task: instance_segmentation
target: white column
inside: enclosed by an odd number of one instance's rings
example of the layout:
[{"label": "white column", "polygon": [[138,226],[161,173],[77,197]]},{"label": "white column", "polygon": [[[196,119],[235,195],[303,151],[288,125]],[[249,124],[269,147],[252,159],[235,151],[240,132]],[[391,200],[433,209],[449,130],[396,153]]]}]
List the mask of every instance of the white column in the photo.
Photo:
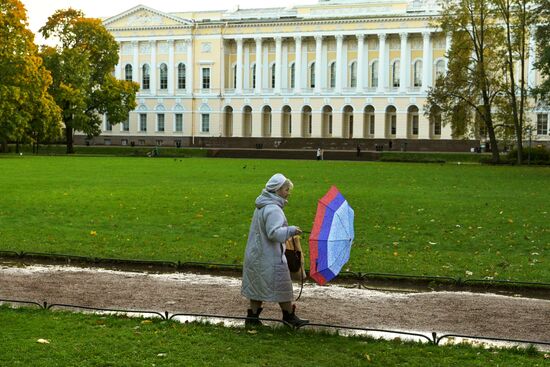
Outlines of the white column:
[{"label": "white column", "polygon": [[239,37],[235,39],[237,45],[237,49],[236,72],[236,82],[235,93],[238,94],[242,94],[242,75],[243,63],[242,65],[243,59],[243,39]]},{"label": "white column", "polygon": [[315,93],[320,93],[321,91],[321,74],[322,52],[322,43],[323,37],[321,36],[315,36],[316,44],[316,48],[315,69]]},{"label": "white column", "polygon": [[[301,93],[302,83],[302,77],[301,79],[302,71],[302,41],[301,36],[297,36],[295,39],[295,84],[294,93],[299,94]],[[298,136],[294,132],[294,125],[293,128],[293,136]]]},{"label": "white column", "polygon": [[445,69],[446,73],[448,70],[448,68],[449,58],[448,58],[451,47],[452,41],[451,35],[449,34],[446,35],[445,55],[446,58]]},{"label": "white column", "polygon": [[[361,93],[364,88],[363,84],[364,76],[364,35],[360,34],[355,37],[357,37],[357,82],[356,86],[357,90],[357,93]],[[354,128],[355,131],[355,125]]]},{"label": "white column", "polygon": [[174,95],[174,84],[176,72],[176,69],[174,63],[174,40],[169,40],[167,41],[169,49],[168,66],[168,94],[170,95]]},{"label": "white column", "polygon": [[[262,90],[262,52],[262,39],[261,37],[257,37],[256,39],[255,37],[256,47],[256,62],[255,60],[256,68],[256,73],[255,90],[256,94],[261,94]],[[253,131],[253,135],[253,136],[257,136],[254,133]]]},{"label": "white column", "polygon": [[159,70],[157,66],[156,57],[156,41],[150,41],[151,60],[151,64],[150,71],[151,69],[150,80],[150,93],[153,94],[157,94],[157,88],[156,84],[157,76]]},{"label": "white column", "polygon": [[528,88],[534,88],[536,84],[536,71],[535,67],[536,53],[536,43],[535,38],[536,26],[530,27],[529,42],[528,59],[528,63],[527,80]]},{"label": "white column", "polygon": [[432,62],[430,55],[430,32],[423,32],[423,65],[422,84],[421,91],[426,92],[429,86],[431,78]]},{"label": "white column", "polygon": [[139,79],[140,72],[139,71],[140,67],[139,62],[139,42],[135,41],[132,42],[133,52],[133,60],[132,75],[132,79],[133,81],[139,83],[141,86],[141,82]]},{"label": "white column", "polygon": [[386,50],[386,43],[385,45],[386,38],[386,34],[382,33],[383,34],[378,34],[379,40],[379,45],[378,68],[378,85],[377,92],[382,93],[386,92],[386,84],[387,76],[388,70],[387,72]]},{"label": "white column", "polygon": [[244,47],[244,51],[243,72],[243,90],[247,90],[247,92],[250,88],[250,45],[247,43],[246,47]]},{"label": "white column", "polygon": [[279,94],[281,91],[281,83],[282,77],[281,73],[282,53],[282,37],[275,37],[276,48],[275,49],[275,84],[274,93]]},{"label": "white column", "polygon": [[120,80],[124,79],[122,73],[123,69],[122,64],[122,42],[118,42],[119,50],[118,54],[119,58],[115,68],[115,77]]},{"label": "white column", "polygon": [[408,54],[409,56],[407,37],[408,39],[408,33],[400,33],[401,46],[400,67],[400,83],[399,92],[403,93],[407,91],[409,86],[408,80],[409,82],[408,73],[409,68]]},{"label": "white column", "polygon": [[346,65],[343,65],[342,59],[343,35],[336,35],[336,66],[335,70],[336,74],[335,87],[335,93],[341,93],[342,89],[342,81],[343,69]]},{"label": "white column", "polygon": [[192,39],[188,39],[184,42],[186,42],[187,57],[186,68],[186,84],[187,94],[192,94],[193,92],[193,74],[194,76],[193,69],[194,64],[193,57],[193,44]]}]

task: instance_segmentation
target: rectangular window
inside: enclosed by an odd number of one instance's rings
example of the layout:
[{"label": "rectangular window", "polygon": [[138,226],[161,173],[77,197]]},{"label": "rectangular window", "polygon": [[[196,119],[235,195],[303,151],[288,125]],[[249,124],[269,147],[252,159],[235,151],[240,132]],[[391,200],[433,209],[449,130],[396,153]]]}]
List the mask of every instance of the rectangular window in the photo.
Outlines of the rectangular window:
[{"label": "rectangular window", "polygon": [[157,114],[157,131],[160,132],[164,132],[165,130],[165,115],[163,114]]},{"label": "rectangular window", "polygon": [[209,132],[210,118],[209,120],[210,115],[208,114],[201,114],[201,132],[205,133]]},{"label": "rectangular window", "polygon": [[418,135],[418,131],[419,129],[418,124],[419,126],[419,118],[417,115],[413,115],[412,118],[412,134],[414,135]]},{"label": "rectangular window", "polygon": [[548,133],[548,114],[537,114],[537,135],[547,135]]},{"label": "rectangular window", "polygon": [[111,139],[104,139],[104,145],[111,145]]},{"label": "rectangular window", "polygon": [[122,131],[126,131],[125,132],[129,131],[129,116],[122,124]]},{"label": "rectangular window", "polygon": [[140,116],[140,122],[139,131],[144,132],[148,131],[147,130],[147,114],[143,113],[141,113]]},{"label": "rectangular window", "polygon": [[145,140],[143,139],[139,139],[138,141],[138,145],[142,146],[145,145]]},{"label": "rectangular window", "polygon": [[206,67],[204,68],[202,68],[202,89],[210,89],[210,68]]},{"label": "rectangular window", "polygon": [[162,146],[163,144],[163,140],[156,140],[156,145],[158,146]]},{"label": "rectangular window", "polygon": [[122,139],[121,141],[121,145],[123,146],[127,146],[128,144],[128,140],[126,139]]},{"label": "rectangular window", "polygon": [[107,115],[105,115],[105,130],[108,131],[112,131],[112,125],[109,120]]},{"label": "rectangular window", "polygon": [[179,113],[175,114],[175,131],[178,132],[182,132],[183,130],[183,114]]}]

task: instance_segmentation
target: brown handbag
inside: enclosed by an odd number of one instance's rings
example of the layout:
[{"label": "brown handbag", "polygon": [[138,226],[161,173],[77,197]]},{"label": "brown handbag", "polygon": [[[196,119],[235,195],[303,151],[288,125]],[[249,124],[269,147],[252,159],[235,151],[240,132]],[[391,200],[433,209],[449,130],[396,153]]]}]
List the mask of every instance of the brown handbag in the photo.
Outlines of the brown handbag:
[{"label": "brown handbag", "polygon": [[302,266],[302,261],[303,257],[300,244],[300,236],[292,236],[286,241],[285,248],[286,246],[285,254],[290,273],[294,273],[299,272]]}]

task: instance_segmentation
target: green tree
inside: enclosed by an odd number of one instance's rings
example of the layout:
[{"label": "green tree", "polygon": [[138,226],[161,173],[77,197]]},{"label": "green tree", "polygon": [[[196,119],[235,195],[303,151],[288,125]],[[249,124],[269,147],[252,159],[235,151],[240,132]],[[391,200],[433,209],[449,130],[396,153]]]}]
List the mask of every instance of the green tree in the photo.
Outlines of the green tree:
[{"label": "green tree", "polygon": [[[17,142],[30,141],[34,143],[37,136],[44,140],[56,138],[60,131],[60,111],[48,93],[48,89],[52,82],[50,74],[43,65],[35,44],[33,33],[29,30],[25,8],[19,0],[0,0],[0,142],[3,152],[7,150],[8,140]],[[33,134],[39,129],[40,133]]]},{"label": "green tree", "polygon": [[118,80],[111,75],[118,60],[118,45],[112,36],[104,27],[99,19],[85,17],[81,11],[70,9],[56,11],[40,30],[45,39],[54,38],[59,41],[57,47],[44,47],[42,54],[47,68],[51,71],[54,81],[49,90],[62,110],[62,117],[65,124],[65,134],[67,145],[67,153],[74,153],[73,140],[74,131],[80,131],[90,136],[100,135],[101,115],[106,113],[111,124],[116,124],[126,120],[129,112],[136,107],[135,96],[139,87],[136,83]]},{"label": "green tree", "polygon": [[[505,130],[514,132],[517,149],[517,160],[518,164],[522,164],[522,146],[524,133],[525,119],[525,111],[527,108],[527,99],[528,93],[526,79],[527,74],[526,65],[529,55],[529,46],[530,30],[534,20],[534,4],[532,0],[493,0],[495,4],[499,18],[502,22],[504,27],[505,33],[506,63],[506,93],[507,97],[504,104],[500,105],[499,109]],[[509,128],[512,124],[513,129]]]},{"label": "green tree", "polygon": [[537,0],[537,7],[536,11],[537,17],[536,40],[537,58],[536,67],[539,71],[544,80],[532,91],[535,97],[540,100],[546,105],[550,105],[550,0]]},{"label": "green tree", "polygon": [[[434,87],[430,89],[428,96],[426,110],[431,111],[436,105],[442,110],[442,119],[444,123],[463,124],[463,126],[453,126],[453,131],[470,131],[471,134],[478,135],[476,120],[480,121],[489,138],[492,154],[492,162],[497,163],[500,159],[497,141],[496,124],[493,109],[503,97],[504,85],[503,86],[504,54],[502,48],[497,46],[504,44],[504,36],[502,27],[498,20],[495,8],[488,0],[459,0],[446,3],[437,24],[444,32],[451,35],[452,43],[448,56],[448,70],[447,74],[438,78]],[[465,113],[464,108],[472,109],[474,113]]]}]

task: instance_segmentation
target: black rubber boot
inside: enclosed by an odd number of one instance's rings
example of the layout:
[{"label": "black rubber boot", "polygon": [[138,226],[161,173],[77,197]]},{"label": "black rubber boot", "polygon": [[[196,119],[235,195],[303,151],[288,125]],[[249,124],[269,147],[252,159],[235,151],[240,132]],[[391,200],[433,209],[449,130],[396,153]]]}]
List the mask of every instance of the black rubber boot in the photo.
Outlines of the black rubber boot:
[{"label": "black rubber boot", "polygon": [[264,308],[258,308],[257,312],[255,313],[250,309],[247,310],[247,318],[245,321],[245,327],[254,327],[261,326],[263,325],[261,321],[259,320],[259,316],[263,309]]},{"label": "black rubber boot", "polygon": [[295,314],[295,310],[293,309],[292,313],[283,310],[283,321],[289,325],[290,326],[296,328],[300,328],[300,327],[309,323],[309,320],[301,319],[297,316]]}]

